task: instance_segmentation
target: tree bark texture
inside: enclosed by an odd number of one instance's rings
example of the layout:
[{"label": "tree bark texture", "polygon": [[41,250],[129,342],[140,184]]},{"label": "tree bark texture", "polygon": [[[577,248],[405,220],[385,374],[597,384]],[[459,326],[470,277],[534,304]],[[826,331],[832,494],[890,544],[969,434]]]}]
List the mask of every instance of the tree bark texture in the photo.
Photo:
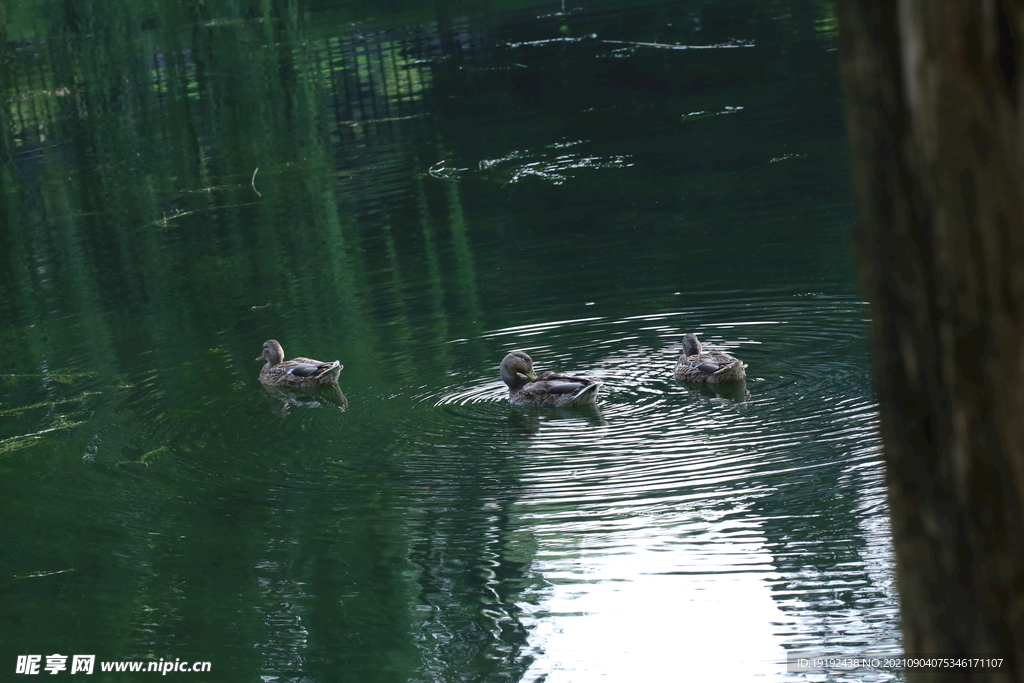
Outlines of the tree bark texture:
[{"label": "tree bark texture", "polygon": [[1024,680],[1024,407],[1024,268],[1021,90],[1018,77],[1024,16],[1019,5],[995,0],[843,0],[839,6],[843,65],[860,212],[858,238],[864,282],[872,308],[875,371],[890,492],[906,652],[1006,656],[1010,661],[1010,675],[967,675],[962,671],[926,674],[921,680]]},{"label": "tree bark texture", "polygon": [[889,487],[906,652],[971,655],[994,654],[1008,658],[1010,669],[1001,673],[956,670],[911,674],[909,681],[1024,680],[1024,201],[1024,125],[1021,78],[1024,16],[1021,0],[839,0],[840,47],[859,206],[858,248],[864,284],[871,306],[874,366]]}]

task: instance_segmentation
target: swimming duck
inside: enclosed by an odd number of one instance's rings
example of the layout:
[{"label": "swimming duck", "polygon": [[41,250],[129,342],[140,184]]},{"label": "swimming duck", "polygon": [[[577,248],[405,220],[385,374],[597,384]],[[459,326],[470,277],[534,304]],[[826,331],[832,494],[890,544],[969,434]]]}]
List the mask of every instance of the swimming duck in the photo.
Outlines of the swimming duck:
[{"label": "swimming duck", "polygon": [[262,355],[255,360],[267,360],[266,364],[261,370],[259,378],[263,385],[285,387],[304,387],[336,385],[343,366],[338,361],[326,362],[300,357],[285,361],[282,347],[277,340],[269,339],[263,345]]},{"label": "swimming duck", "polygon": [[509,352],[500,364],[501,377],[509,389],[509,401],[514,405],[532,407],[553,407],[593,405],[596,401],[600,383],[588,379],[557,374],[547,371],[538,375],[534,372],[532,358],[524,351],[517,350]]},{"label": "swimming duck", "polygon": [[684,350],[675,367],[674,375],[677,380],[683,382],[735,383],[744,381],[746,364],[729,354],[717,351],[702,351],[701,343],[693,333],[686,333],[684,337]]}]

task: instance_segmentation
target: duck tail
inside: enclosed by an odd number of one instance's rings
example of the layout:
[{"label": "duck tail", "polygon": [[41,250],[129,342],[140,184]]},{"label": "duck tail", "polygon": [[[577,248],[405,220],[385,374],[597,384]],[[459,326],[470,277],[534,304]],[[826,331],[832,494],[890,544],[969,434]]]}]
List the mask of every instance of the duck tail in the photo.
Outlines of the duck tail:
[{"label": "duck tail", "polygon": [[583,387],[572,396],[572,405],[581,405],[592,404],[596,402],[598,392],[601,386],[601,382],[594,382]]},{"label": "duck tail", "polygon": [[715,381],[737,381],[745,378],[745,371],[747,364],[737,359],[735,361],[722,367],[712,374]]}]

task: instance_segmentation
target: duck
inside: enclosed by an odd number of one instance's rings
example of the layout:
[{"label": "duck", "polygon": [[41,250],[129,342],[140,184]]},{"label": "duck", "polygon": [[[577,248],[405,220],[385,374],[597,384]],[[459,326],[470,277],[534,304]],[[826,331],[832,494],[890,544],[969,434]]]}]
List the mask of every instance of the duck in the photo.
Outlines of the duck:
[{"label": "duck", "polygon": [[532,359],[525,351],[515,350],[508,353],[502,361],[500,367],[501,378],[509,388],[509,402],[513,405],[531,407],[558,407],[592,405],[596,403],[600,382],[579,377],[563,375],[547,371],[538,375],[534,372]]},{"label": "duck", "polygon": [[737,383],[745,381],[745,363],[731,355],[720,351],[703,351],[701,344],[694,333],[686,333],[683,340],[684,350],[675,367],[674,377],[681,382],[718,383]]},{"label": "duck", "polygon": [[267,360],[266,365],[261,369],[259,377],[261,383],[268,386],[285,387],[308,387],[337,385],[339,376],[343,366],[338,360],[331,362],[324,362],[303,357],[298,357],[284,362],[284,352],[280,343],[273,338],[263,344],[262,352],[256,361]]}]

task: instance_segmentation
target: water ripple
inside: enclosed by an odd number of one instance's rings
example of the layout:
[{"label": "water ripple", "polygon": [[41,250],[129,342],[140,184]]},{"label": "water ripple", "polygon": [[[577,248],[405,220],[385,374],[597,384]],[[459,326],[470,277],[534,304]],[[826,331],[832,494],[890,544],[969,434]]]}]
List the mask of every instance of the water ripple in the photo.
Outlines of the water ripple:
[{"label": "water ripple", "polygon": [[[437,422],[421,412],[409,449],[431,450],[457,420],[459,439],[488,445],[498,458],[511,451],[517,456],[523,505],[546,511],[549,520],[562,520],[563,510],[573,510],[581,529],[600,527],[600,520],[650,512],[650,507],[676,509],[691,500],[706,500],[726,494],[759,495],[795,481],[808,481],[833,468],[837,458],[853,463],[873,456],[872,448],[856,450],[862,443],[875,441],[875,408],[869,397],[861,303],[852,298],[814,296],[758,303],[754,318],[748,301],[716,302],[713,312],[697,305],[685,311],[614,319],[596,317],[513,326],[485,334],[499,343],[494,359],[515,347],[529,350],[538,368],[577,373],[604,382],[598,406],[590,411],[524,409],[507,406],[507,392],[493,367],[484,374],[468,370],[454,374],[449,385],[415,396],[449,416]],[[683,333],[697,331],[705,345],[735,354],[749,363],[747,387],[730,392],[674,382],[671,371],[682,350]],[[461,464],[434,461],[437,474]],[[826,330],[821,322],[822,311],[831,316]],[[658,512],[647,524],[666,516]]]}]

